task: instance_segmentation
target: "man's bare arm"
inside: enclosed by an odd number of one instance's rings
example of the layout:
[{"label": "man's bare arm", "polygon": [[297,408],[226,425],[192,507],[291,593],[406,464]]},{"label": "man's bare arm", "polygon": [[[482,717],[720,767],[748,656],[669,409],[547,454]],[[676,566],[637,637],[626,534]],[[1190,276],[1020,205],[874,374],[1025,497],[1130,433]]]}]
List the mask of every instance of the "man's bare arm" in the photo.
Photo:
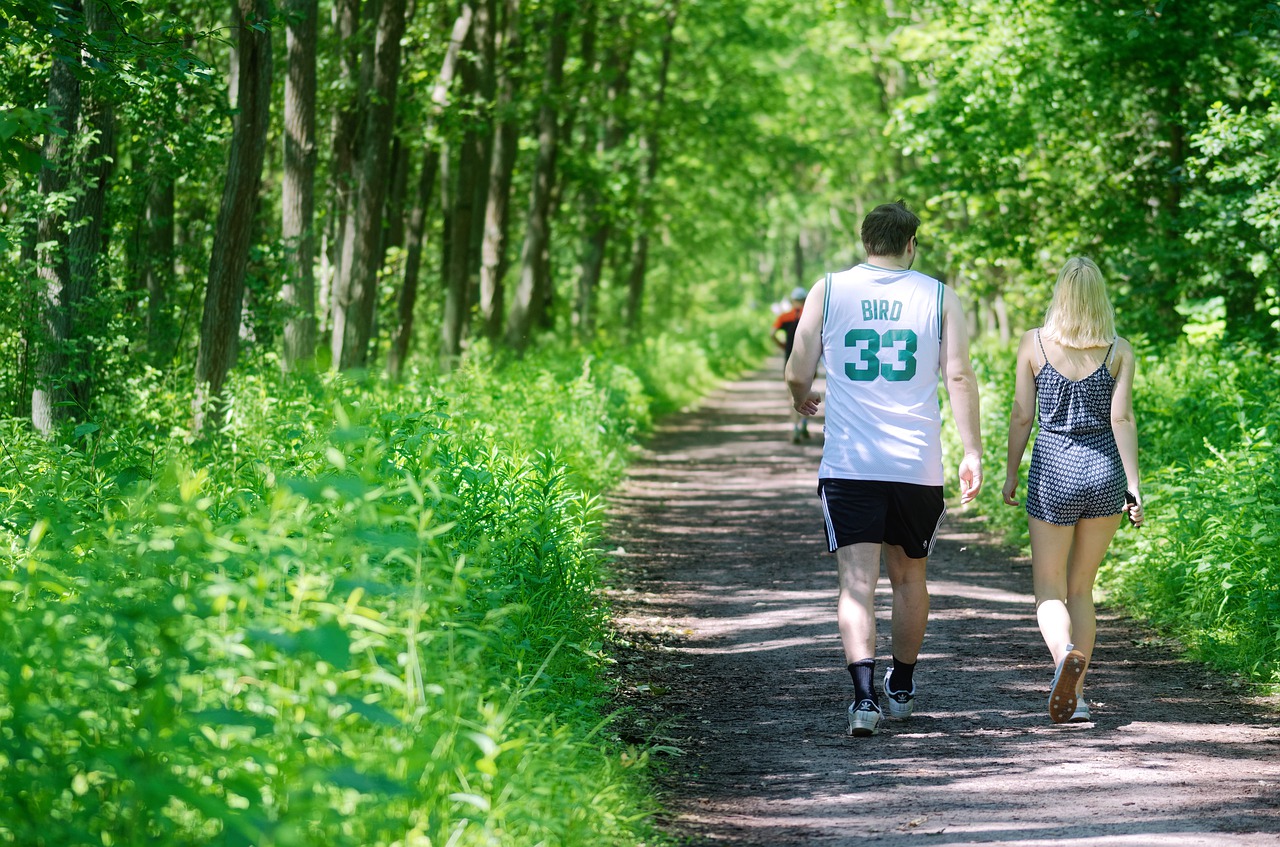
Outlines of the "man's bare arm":
[{"label": "man's bare arm", "polygon": [[822,351],[821,335],[825,294],[825,279],[815,284],[808,294],[796,332],[792,353],[787,362],[785,377],[796,410],[806,416],[815,416],[822,397],[812,389]]},{"label": "man's bare arm", "polygon": [[977,380],[969,358],[969,345],[963,310],[958,297],[952,289],[944,286],[944,292],[940,362],[942,376],[964,452],[959,471],[962,503],[967,503],[976,497],[982,485],[982,472],[981,463],[983,451],[980,429],[980,410]]}]

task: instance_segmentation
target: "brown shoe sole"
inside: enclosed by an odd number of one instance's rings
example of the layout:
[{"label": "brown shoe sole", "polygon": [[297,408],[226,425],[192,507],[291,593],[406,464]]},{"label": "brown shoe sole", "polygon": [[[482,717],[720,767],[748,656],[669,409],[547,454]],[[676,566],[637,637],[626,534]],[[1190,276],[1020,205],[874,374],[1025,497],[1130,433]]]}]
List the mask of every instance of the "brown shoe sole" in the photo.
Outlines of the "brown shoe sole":
[{"label": "brown shoe sole", "polygon": [[1077,650],[1072,650],[1067,654],[1057,674],[1048,704],[1049,715],[1054,723],[1064,723],[1069,721],[1075,710],[1077,699],[1075,691],[1077,683],[1085,671],[1087,662],[1083,654]]}]

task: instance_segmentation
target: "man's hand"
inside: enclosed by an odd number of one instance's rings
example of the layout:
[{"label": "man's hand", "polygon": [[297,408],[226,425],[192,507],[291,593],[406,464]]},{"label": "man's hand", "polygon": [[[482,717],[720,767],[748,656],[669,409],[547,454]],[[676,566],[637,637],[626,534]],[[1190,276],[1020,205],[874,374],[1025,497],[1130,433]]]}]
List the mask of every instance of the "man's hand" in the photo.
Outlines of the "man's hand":
[{"label": "man's hand", "polygon": [[961,505],[966,504],[974,499],[980,491],[983,479],[982,475],[981,460],[977,455],[966,454],[959,465],[959,476],[961,491]]},{"label": "man's hand", "polygon": [[804,400],[794,405],[794,409],[803,416],[810,417],[816,415],[819,406],[822,400],[821,395],[814,391],[810,391],[804,399]]}]

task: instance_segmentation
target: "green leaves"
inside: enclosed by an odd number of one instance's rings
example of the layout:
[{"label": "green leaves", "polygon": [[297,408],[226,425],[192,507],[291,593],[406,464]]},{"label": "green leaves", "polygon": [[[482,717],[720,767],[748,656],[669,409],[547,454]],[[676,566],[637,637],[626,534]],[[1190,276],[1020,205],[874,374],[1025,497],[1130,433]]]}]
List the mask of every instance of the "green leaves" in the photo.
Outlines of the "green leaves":
[{"label": "green leaves", "polygon": [[[67,430],[64,444],[6,430],[0,483],[0,633],[17,645],[0,656],[0,805],[18,810],[0,822],[0,835],[20,842],[99,843],[108,831],[116,844],[198,844],[214,829],[230,844],[386,844],[414,828],[443,843],[459,832],[506,832],[515,844],[567,837],[582,845],[643,842],[647,804],[638,794],[640,774],[596,738],[605,696],[605,612],[598,599],[600,488],[620,472],[625,454],[656,402],[644,384],[662,387],[664,405],[679,402],[711,374],[708,354],[687,340],[653,341],[645,354],[542,352],[504,368],[475,361],[438,386],[286,383],[277,371],[237,373],[230,387],[239,411],[224,432],[207,442],[157,441],[152,426],[122,426],[103,417]],[[740,341],[756,331],[721,332],[714,359],[728,367],[742,360]]]}]

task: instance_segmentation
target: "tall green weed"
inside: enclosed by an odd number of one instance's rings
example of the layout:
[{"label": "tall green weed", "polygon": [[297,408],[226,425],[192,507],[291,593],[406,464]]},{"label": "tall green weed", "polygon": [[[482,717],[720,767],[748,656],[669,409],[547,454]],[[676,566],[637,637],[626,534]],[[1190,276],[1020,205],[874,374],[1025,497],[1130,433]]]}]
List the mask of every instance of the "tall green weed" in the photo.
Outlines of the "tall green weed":
[{"label": "tall green weed", "polygon": [[1246,346],[1183,346],[1143,356],[1135,399],[1148,521],[1140,532],[1121,532],[1121,542],[1102,579],[1121,601],[1177,634],[1197,658],[1266,685],[1280,685],[1280,492],[1274,436],[1280,421],[1280,384],[1274,356]]},{"label": "tall green weed", "polygon": [[232,422],[222,431],[190,445],[179,438],[183,402],[158,376],[140,376],[132,417],[83,425],[59,442],[43,442],[6,422],[0,472],[0,636],[9,645],[0,662],[0,845],[106,844],[403,845],[641,844],[656,841],[642,752],[622,750],[605,714],[608,612],[600,598],[600,492],[621,476],[631,446],[657,413],[684,405],[719,377],[712,363],[740,365],[750,357],[748,334],[729,331],[716,341],[652,340],[643,354],[554,350],[515,363],[475,357],[449,378],[422,374],[400,385],[327,376],[286,380],[271,371],[234,374]]}]

